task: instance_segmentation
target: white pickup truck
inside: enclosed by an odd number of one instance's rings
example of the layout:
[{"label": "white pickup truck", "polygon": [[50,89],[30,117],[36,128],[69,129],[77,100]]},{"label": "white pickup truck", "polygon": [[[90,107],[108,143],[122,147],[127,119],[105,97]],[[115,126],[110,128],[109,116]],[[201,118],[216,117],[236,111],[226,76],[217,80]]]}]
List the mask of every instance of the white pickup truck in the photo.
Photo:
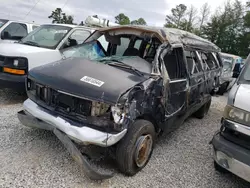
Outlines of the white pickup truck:
[{"label": "white pickup truck", "polygon": [[0,19],[0,43],[12,43],[19,40],[24,37],[29,33],[38,27],[40,26],[37,24],[11,20],[4,19]]},{"label": "white pickup truck", "polygon": [[44,24],[39,27],[33,31],[16,43],[5,43],[0,45],[0,88],[12,88],[19,91],[23,91],[25,87],[24,81],[29,70],[35,67],[48,63],[60,60],[62,59],[62,54],[60,51],[66,48],[74,46],[83,42],[96,29],[77,25],[59,24]]}]

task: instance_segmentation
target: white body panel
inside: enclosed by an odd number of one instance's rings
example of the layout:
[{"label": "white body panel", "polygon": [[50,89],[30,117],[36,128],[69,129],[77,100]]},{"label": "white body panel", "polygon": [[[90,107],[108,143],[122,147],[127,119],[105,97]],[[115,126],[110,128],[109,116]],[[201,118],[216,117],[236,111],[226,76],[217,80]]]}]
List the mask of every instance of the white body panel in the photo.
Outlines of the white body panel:
[{"label": "white body panel", "polygon": [[[72,33],[76,30],[86,30],[90,32],[91,33],[95,31],[95,30],[90,28],[84,27],[79,27],[75,25],[65,25],[67,26],[72,27],[71,31],[61,40],[55,49],[51,49],[22,44],[20,43],[9,43],[7,42],[0,45],[0,56],[20,57],[24,57],[28,59],[28,64],[29,70],[35,67],[49,63],[60,60],[62,59],[62,55],[60,51],[59,50],[64,43]],[[63,25],[65,24],[56,24],[59,25]]]},{"label": "white body panel", "polygon": [[250,85],[245,84],[241,84],[239,87],[235,96],[235,100],[234,105],[236,107],[244,110],[250,112]]}]

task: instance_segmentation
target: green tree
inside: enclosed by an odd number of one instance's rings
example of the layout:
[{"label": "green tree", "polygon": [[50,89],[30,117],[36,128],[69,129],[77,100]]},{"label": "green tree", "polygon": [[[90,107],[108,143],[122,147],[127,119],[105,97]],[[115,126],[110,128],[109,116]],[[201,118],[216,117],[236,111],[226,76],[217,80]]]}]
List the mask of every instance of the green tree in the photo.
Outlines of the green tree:
[{"label": "green tree", "polygon": [[146,20],[145,22],[144,18],[138,18],[140,19],[131,21],[131,24],[134,25],[147,25]]},{"label": "green tree", "polygon": [[130,20],[128,16],[127,16],[123,13],[121,13],[115,17],[115,23],[117,23],[121,25],[126,25],[130,24]]},{"label": "green tree", "polygon": [[166,24],[163,26],[167,27],[171,27],[180,28],[180,27],[182,24],[182,22],[185,22],[185,18],[184,18],[186,14],[187,6],[183,4],[180,4],[178,5],[174,8],[171,9],[171,13],[173,14],[169,15],[166,15]]},{"label": "green tree", "polygon": [[242,4],[239,0],[235,0],[233,3],[227,2],[223,8],[221,12],[217,11],[217,13],[212,16],[210,21],[204,26],[202,26],[202,28],[201,33],[203,37],[205,37],[219,46],[222,50],[222,51],[234,54],[239,54],[240,40],[242,33],[244,30],[243,26],[244,26],[243,22],[244,8]]},{"label": "green tree", "polygon": [[73,23],[74,19],[73,16],[69,15],[65,15],[67,14],[61,11],[63,10],[61,8],[57,8],[53,11],[52,11],[51,15],[47,17],[50,19],[52,19],[52,23],[56,23],[71,24],[75,24]]}]

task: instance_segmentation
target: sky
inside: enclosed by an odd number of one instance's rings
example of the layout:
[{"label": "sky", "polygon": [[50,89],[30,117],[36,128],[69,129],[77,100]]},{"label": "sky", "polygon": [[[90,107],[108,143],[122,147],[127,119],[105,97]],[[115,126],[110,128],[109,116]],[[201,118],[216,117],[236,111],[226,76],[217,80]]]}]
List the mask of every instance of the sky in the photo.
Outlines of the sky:
[{"label": "sky", "polygon": [[[114,17],[120,13],[124,13],[126,15],[132,20],[137,19],[141,17],[145,19],[148,25],[157,26],[162,26],[165,22],[165,16],[171,13],[171,9],[180,3],[184,4],[189,7],[189,6],[193,5],[199,10],[206,1],[200,0],[0,0],[1,7],[0,14],[0,18],[3,18],[15,20],[23,20],[31,22],[34,21],[39,24],[48,23],[52,22],[47,18],[55,8],[60,7],[67,14],[74,16],[74,22],[79,23],[85,20],[87,16],[92,15],[97,15],[100,17],[108,19],[114,22]],[[211,11],[214,12],[217,8],[225,3],[225,0],[207,0],[207,1],[211,8]],[[248,0],[240,0],[244,3]]]}]

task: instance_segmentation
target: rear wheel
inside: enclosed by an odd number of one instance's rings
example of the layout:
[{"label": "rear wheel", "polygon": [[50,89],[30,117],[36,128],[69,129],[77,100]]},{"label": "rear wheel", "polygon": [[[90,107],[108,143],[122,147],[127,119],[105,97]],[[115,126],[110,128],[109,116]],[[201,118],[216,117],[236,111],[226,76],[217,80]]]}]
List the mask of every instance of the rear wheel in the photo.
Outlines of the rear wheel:
[{"label": "rear wheel", "polygon": [[211,99],[203,105],[199,110],[194,113],[194,116],[199,119],[205,118],[204,117],[208,112],[211,105]]},{"label": "rear wheel", "polygon": [[127,134],[125,136],[117,145],[116,158],[120,171],[129,176],[135,175],[138,172],[143,168],[145,167],[149,160],[151,156],[153,150],[155,139],[155,134],[156,136],[154,125],[150,122],[146,120],[136,120],[131,126],[128,130]]},{"label": "rear wheel", "polygon": [[218,93],[220,95],[222,95],[226,92],[229,85],[229,82],[227,82],[223,83],[219,88]]}]

